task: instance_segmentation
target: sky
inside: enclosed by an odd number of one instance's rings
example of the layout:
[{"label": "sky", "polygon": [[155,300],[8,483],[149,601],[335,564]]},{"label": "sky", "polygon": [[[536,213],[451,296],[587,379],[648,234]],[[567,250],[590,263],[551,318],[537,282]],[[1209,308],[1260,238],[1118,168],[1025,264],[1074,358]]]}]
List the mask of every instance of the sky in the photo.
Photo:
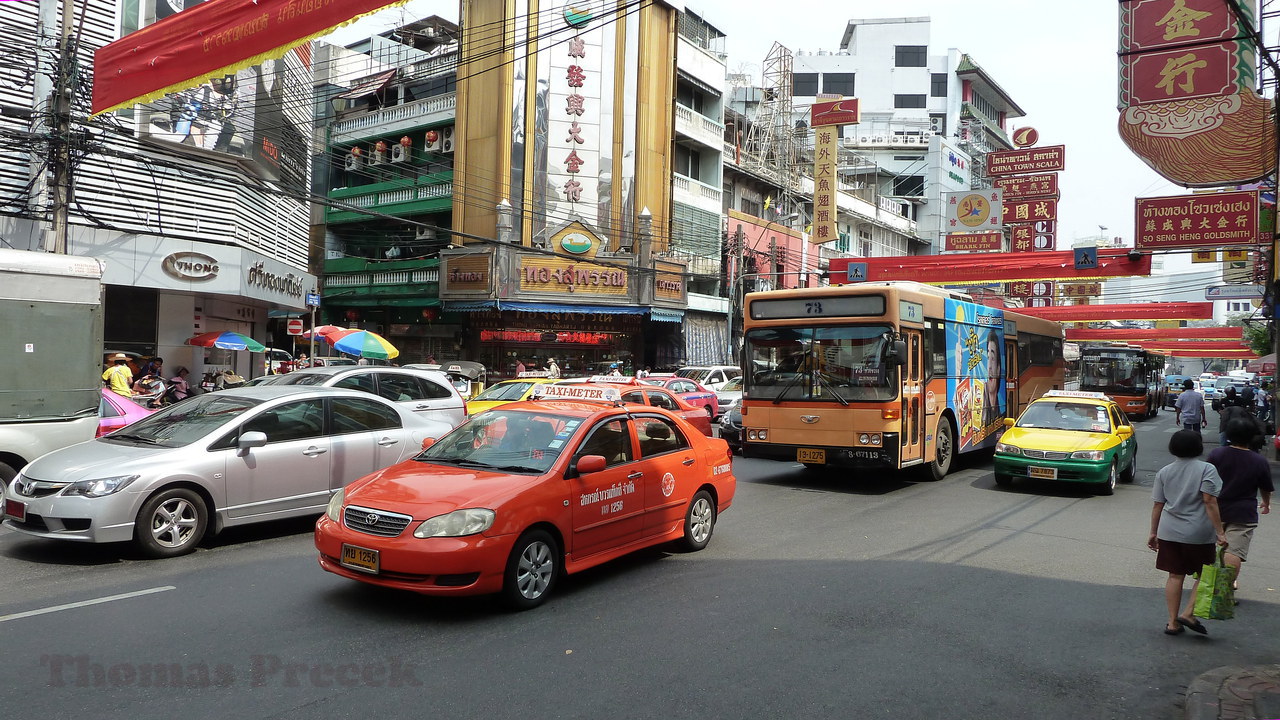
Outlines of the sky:
[{"label": "sky", "polygon": [[[685,4],[727,35],[728,72],[745,72],[759,79],[760,66],[776,40],[793,51],[837,50],[848,19],[927,16],[932,18],[930,48],[937,55],[952,47],[969,54],[1028,115],[1010,122],[1010,130],[1031,125],[1039,131],[1041,145],[1065,145],[1065,169],[1060,175],[1058,248],[1069,249],[1074,240],[1118,237],[1132,245],[1135,198],[1184,194],[1188,191],[1166,180],[1145,165],[1120,139],[1117,130],[1117,0],[1074,0],[1065,3],[1040,0],[896,0],[890,2],[803,0],[769,3],[764,0],[691,0]],[[402,9],[387,10],[343,31],[332,41],[349,42],[398,25],[401,19],[435,14],[457,21],[458,0],[414,0]]]}]

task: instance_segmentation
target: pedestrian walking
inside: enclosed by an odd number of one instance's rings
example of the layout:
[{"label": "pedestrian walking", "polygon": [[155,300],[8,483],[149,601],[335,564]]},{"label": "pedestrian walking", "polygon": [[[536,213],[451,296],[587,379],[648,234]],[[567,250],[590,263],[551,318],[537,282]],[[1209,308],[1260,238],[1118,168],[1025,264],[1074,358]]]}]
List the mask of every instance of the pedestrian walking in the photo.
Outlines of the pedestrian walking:
[{"label": "pedestrian walking", "polygon": [[[1198,459],[1203,452],[1203,441],[1199,432],[1185,428],[1174,433],[1170,440],[1169,451],[1176,459],[1157,472],[1152,493],[1153,502],[1148,547],[1157,553],[1156,568],[1168,573],[1164,592],[1168,614],[1164,634],[1177,635],[1188,629],[1207,635],[1206,627],[1192,615],[1201,567],[1214,561],[1215,543],[1227,545],[1217,502],[1223,484],[1214,465]],[[1182,605],[1183,586],[1187,575],[1195,576],[1188,601]]]},{"label": "pedestrian walking", "polygon": [[1256,433],[1256,424],[1240,419],[1231,422],[1227,430],[1228,446],[1214,449],[1208,456],[1208,462],[1214,465],[1223,483],[1218,499],[1218,506],[1226,537],[1227,549],[1224,554],[1224,561],[1236,570],[1236,588],[1242,566],[1246,560],[1253,534],[1258,524],[1260,514],[1269,514],[1271,497],[1274,491],[1269,462],[1249,446]]},{"label": "pedestrian walking", "polygon": [[1255,395],[1255,411],[1256,417],[1264,423],[1269,422],[1272,401],[1271,388],[1270,383],[1263,383]]},{"label": "pedestrian walking", "polygon": [[551,379],[558,379],[561,377],[560,372],[560,368],[554,357],[549,357],[547,365],[547,377]]},{"label": "pedestrian walking", "polygon": [[128,360],[127,356],[122,353],[117,353],[111,357],[113,365],[104,371],[102,378],[110,390],[123,397],[132,397],[133,376],[127,364]]},{"label": "pedestrian walking", "polygon": [[515,371],[517,377],[519,377],[526,372],[526,367],[522,361],[518,360],[516,364]]},{"label": "pedestrian walking", "polygon": [[1183,429],[1193,431],[1199,434],[1202,427],[1207,426],[1204,404],[1204,397],[1200,392],[1195,390],[1195,382],[1188,378],[1183,384],[1183,390],[1175,401],[1176,421]]}]

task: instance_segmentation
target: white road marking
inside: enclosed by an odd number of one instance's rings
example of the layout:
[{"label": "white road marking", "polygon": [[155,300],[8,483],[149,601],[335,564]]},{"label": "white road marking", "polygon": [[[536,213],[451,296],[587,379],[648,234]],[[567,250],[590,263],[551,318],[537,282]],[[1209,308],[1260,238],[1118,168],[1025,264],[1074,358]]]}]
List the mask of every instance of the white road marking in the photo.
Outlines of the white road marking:
[{"label": "white road marking", "polygon": [[176,586],[162,586],[154,588],[62,605],[0,616],[0,622],[4,622],[19,619],[88,606],[119,600],[127,599],[176,589]]}]

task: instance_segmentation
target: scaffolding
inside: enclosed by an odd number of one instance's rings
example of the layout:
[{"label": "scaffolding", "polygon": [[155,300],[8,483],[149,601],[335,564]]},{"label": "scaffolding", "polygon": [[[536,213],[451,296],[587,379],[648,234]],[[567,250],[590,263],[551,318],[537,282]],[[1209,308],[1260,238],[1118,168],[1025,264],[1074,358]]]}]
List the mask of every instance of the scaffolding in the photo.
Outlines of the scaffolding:
[{"label": "scaffolding", "polygon": [[796,157],[794,138],[792,98],[792,76],[793,54],[787,47],[775,42],[765,60],[762,70],[762,98],[756,116],[749,128],[743,167],[765,176],[774,176],[778,170],[782,171],[782,192],[775,207],[781,212],[792,211],[790,201]]}]

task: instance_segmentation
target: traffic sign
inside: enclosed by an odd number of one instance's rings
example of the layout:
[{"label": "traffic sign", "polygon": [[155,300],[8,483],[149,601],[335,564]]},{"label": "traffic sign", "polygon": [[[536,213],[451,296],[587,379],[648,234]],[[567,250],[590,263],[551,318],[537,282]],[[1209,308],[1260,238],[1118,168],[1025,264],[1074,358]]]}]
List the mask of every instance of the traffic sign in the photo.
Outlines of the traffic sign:
[{"label": "traffic sign", "polygon": [[1098,266],[1097,251],[1097,247],[1083,247],[1074,249],[1074,265],[1075,269],[1096,269]]},{"label": "traffic sign", "polygon": [[317,293],[307,293],[305,301],[306,305],[310,307],[319,307],[321,304],[321,296]]},{"label": "traffic sign", "polygon": [[289,319],[287,323],[287,332],[289,335],[296,336],[302,335],[305,329],[305,325],[302,319]]},{"label": "traffic sign", "polygon": [[867,277],[867,263],[850,263],[847,267],[847,282],[859,282],[866,281]]},{"label": "traffic sign", "polygon": [[1207,300],[1238,299],[1245,298],[1249,299],[1262,298],[1264,294],[1264,289],[1261,285],[1244,284],[1240,285],[1228,285],[1205,288],[1205,296]]}]

